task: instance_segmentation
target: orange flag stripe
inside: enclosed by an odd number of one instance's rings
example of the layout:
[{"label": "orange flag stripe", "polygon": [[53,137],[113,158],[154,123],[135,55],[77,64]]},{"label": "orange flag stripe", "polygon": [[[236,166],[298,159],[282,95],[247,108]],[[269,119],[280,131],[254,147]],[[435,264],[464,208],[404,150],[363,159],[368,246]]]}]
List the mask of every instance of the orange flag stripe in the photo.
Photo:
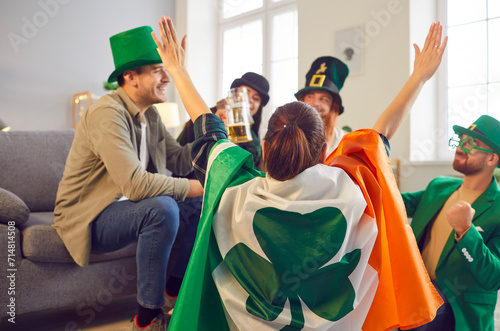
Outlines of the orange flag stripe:
[{"label": "orange flag stripe", "polygon": [[431,282],[423,262],[414,236],[406,216],[404,205],[390,166],[383,143],[378,133],[372,130],[359,130],[345,136],[336,150],[326,159],[325,164],[341,168],[348,173],[361,189],[367,202],[365,213],[372,217],[376,220],[379,232],[368,263],[379,273],[379,285],[373,302],[363,326],[363,330],[390,330],[398,327],[404,330],[422,325],[432,320],[436,316],[436,311],[443,302]]}]

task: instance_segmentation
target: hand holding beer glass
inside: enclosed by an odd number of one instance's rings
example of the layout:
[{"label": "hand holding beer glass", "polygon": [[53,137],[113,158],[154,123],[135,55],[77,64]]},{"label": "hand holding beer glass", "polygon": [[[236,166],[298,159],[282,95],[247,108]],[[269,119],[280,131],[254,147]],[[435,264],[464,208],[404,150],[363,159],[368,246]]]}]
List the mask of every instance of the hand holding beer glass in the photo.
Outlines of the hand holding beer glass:
[{"label": "hand holding beer glass", "polygon": [[250,122],[251,115],[250,114],[250,105],[249,105],[247,89],[243,87],[229,89],[226,106],[226,129],[228,133],[228,138],[231,142],[240,143],[252,141],[252,138]]}]

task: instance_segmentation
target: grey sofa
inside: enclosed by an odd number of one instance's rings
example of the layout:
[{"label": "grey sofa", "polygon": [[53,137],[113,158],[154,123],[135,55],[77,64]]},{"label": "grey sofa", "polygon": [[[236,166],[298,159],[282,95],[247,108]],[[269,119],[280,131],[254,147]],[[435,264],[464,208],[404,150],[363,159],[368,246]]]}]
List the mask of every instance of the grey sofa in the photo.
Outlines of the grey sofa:
[{"label": "grey sofa", "polygon": [[93,254],[88,267],[83,268],[75,264],[56,232],[51,226],[53,222],[53,212],[58,184],[62,176],[66,160],[74,135],[74,130],[58,130],[56,131],[22,131],[0,132],[0,241],[1,245],[0,252],[0,301],[2,321],[24,313],[64,307],[75,310],[82,319],[75,324],[83,324],[114,300],[136,294],[136,282],[135,243],[121,250],[104,254]]}]

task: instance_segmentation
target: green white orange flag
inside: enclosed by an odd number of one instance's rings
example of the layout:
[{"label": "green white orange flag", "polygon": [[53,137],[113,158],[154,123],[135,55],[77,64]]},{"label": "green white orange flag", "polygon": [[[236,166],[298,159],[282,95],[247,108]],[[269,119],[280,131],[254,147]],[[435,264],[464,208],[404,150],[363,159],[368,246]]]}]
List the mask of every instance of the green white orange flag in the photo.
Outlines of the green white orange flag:
[{"label": "green white orange flag", "polygon": [[404,215],[404,208],[392,175],[384,148],[377,133],[367,130],[355,132],[346,136],[335,153],[328,158],[327,165],[317,165],[306,170],[291,180],[279,182],[253,169],[251,154],[226,141],[218,142],[211,151],[206,177],[204,203],[197,238],[170,325],[169,330],[386,330],[399,327],[403,329],[420,325],[431,320],[442,301],[430,282],[419,254],[413,235]]}]

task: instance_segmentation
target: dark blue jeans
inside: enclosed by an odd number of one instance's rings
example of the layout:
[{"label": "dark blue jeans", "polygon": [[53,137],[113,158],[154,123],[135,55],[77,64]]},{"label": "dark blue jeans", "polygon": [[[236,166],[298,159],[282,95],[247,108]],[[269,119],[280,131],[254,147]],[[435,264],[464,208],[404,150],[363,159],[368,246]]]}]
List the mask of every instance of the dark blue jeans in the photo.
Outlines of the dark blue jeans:
[{"label": "dark blue jeans", "polygon": [[444,302],[441,307],[437,311],[436,316],[433,321],[411,330],[418,331],[433,331],[431,330],[440,331],[455,331],[455,321],[453,312],[450,303],[444,295],[436,280],[432,280],[433,284],[440,295]]},{"label": "dark blue jeans", "polygon": [[184,232],[175,265],[171,273],[179,278],[183,276],[189,259],[195,238],[201,210],[202,197],[194,198],[188,198],[183,202],[178,203],[169,196],[158,196],[134,202],[129,200],[115,202],[108,206],[92,223],[92,253],[103,253],[117,250],[137,241],[137,247],[136,256],[138,275],[137,283],[138,301],[141,306],[152,309],[159,308],[164,304],[164,292],[166,280],[166,272],[172,246],[176,238],[180,222],[184,223]]}]

